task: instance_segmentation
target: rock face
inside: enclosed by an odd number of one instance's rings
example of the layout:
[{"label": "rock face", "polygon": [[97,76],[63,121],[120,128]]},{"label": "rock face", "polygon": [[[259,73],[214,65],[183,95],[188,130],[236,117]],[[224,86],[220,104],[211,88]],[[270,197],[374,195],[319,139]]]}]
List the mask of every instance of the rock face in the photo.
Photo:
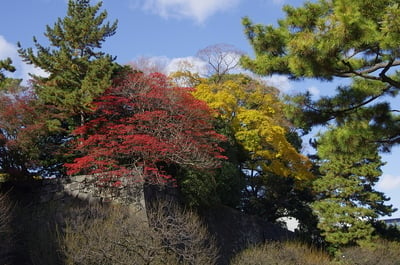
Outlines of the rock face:
[{"label": "rock face", "polygon": [[[44,203],[57,200],[62,202],[71,199],[78,199],[88,203],[96,201],[102,202],[121,203],[128,205],[133,211],[142,211],[143,216],[146,216],[146,205],[148,208],[152,201],[156,201],[163,200],[180,202],[179,191],[174,188],[161,188],[158,186],[144,185],[139,183],[130,183],[128,179],[123,181],[124,185],[116,187],[100,188],[96,184],[93,176],[78,176],[64,179],[51,179],[37,180],[21,183],[4,183],[0,186],[3,190],[7,190],[11,189],[19,201],[24,201],[34,203]],[[259,244],[268,241],[280,241],[290,239],[294,237],[293,233],[279,226],[265,221],[258,217],[247,215],[237,210],[222,205],[212,208],[203,209],[198,212],[207,226],[211,235],[213,235],[220,250],[220,258],[218,264],[224,265],[229,263],[230,259],[236,254],[249,246]]]}]

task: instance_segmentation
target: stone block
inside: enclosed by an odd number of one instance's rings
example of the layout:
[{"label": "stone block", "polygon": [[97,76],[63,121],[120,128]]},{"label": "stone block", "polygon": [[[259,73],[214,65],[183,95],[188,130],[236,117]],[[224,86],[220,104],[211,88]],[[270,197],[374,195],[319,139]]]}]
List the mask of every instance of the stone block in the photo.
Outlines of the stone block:
[{"label": "stone block", "polygon": [[69,183],[69,187],[68,189],[72,191],[77,190],[81,189],[80,188],[80,183],[74,182],[70,184]]},{"label": "stone block", "polygon": [[77,182],[81,183],[88,179],[88,176],[84,175],[80,175],[78,176],[74,176],[74,181]]}]

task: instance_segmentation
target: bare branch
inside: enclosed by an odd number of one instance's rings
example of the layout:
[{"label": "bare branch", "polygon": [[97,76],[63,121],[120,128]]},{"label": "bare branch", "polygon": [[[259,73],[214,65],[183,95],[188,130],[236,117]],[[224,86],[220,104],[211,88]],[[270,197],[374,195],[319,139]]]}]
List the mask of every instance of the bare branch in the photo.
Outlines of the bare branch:
[{"label": "bare branch", "polygon": [[227,74],[231,71],[237,68],[239,64],[240,58],[244,53],[238,49],[231,45],[225,44],[218,44],[209,46],[201,50],[196,55],[201,59],[207,62],[209,66],[209,74],[217,76],[217,82],[219,82],[223,76]]}]

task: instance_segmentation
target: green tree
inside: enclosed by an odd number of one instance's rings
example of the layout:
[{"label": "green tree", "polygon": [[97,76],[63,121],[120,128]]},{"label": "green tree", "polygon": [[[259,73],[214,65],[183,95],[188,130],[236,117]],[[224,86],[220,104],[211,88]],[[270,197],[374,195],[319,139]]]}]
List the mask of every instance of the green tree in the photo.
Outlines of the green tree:
[{"label": "green tree", "polygon": [[12,64],[12,60],[9,58],[7,58],[3,60],[0,60],[0,90],[7,90],[11,87],[15,86],[19,86],[19,85],[21,81],[20,79],[11,78],[6,76],[4,72],[15,72],[16,69],[15,68]]},{"label": "green tree", "polygon": [[3,72],[4,71],[14,72],[15,71],[15,67],[12,64],[12,60],[9,58],[7,58],[3,60],[0,60],[0,81],[2,81],[6,78]]},{"label": "green tree", "polygon": [[318,153],[321,163],[320,169],[322,176],[314,182],[314,189],[319,198],[311,205],[320,220],[318,226],[323,231],[326,241],[337,247],[345,245],[358,244],[371,241],[374,233],[373,222],[381,215],[388,215],[394,211],[391,206],[384,205],[387,200],[383,193],[373,190],[382,172],[379,168],[384,165],[378,153],[378,145],[371,140],[374,136],[372,131],[368,129],[368,121],[357,119],[353,119],[335,127],[332,127],[318,139],[319,144]]},{"label": "green tree", "polygon": [[74,122],[83,123],[84,114],[90,109],[93,98],[99,95],[110,85],[113,71],[116,66],[113,62],[115,58],[99,50],[106,38],[115,34],[117,26],[117,20],[113,24],[103,22],[107,16],[107,11],[98,12],[102,5],[101,1],[92,6],[89,0],[69,0],[67,14],[63,19],[59,18],[53,27],[47,26],[45,34],[50,43],[50,47],[43,47],[34,36],[35,49],[29,48],[24,50],[19,43],[19,54],[26,62],[42,69],[50,75],[46,77],[33,76],[36,92],[39,98],[43,103],[56,106],[58,112],[82,119]]},{"label": "green tree", "polygon": [[382,203],[387,199],[382,194],[373,190],[373,186],[378,180],[381,173],[379,169],[382,164],[378,151],[387,151],[400,140],[398,111],[391,108],[388,99],[397,95],[400,87],[400,77],[397,69],[400,64],[400,55],[398,45],[400,38],[400,13],[399,4],[397,0],[361,1],[337,0],[338,1],[321,0],[313,2],[307,2],[301,7],[284,6],[285,19],[278,20],[278,26],[254,24],[247,18],[242,19],[246,34],[255,52],[255,58],[243,57],[241,62],[244,67],[262,75],[278,74],[285,75],[294,80],[312,78],[327,81],[335,81],[341,78],[345,80],[345,85],[338,86],[336,95],[312,101],[310,94],[298,95],[291,98],[292,104],[288,111],[296,125],[300,126],[307,132],[316,124],[324,125],[331,124],[328,130],[317,142],[318,154],[320,158],[322,177],[316,181],[314,188],[321,194],[320,200],[313,205],[320,218],[320,226],[325,232],[326,240],[336,244],[350,244],[369,239],[373,230],[369,223],[380,215],[390,214],[393,210]]},{"label": "green tree", "polygon": [[[242,22],[247,36],[256,54],[256,58],[242,57],[242,66],[262,75],[277,74],[286,75],[293,79],[314,78],[327,81],[332,81],[336,78],[345,78],[351,85],[339,87],[337,95],[331,98],[325,97],[316,102],[312,102],[309,95],[297,96],[296,105],[304,110],[304,115],[299,115],[298,109],[295,110],[297,117],[301,119],[303,125],[311,125],[342,117],[361,107],[366,106],[372,102],[397,95],[400,87],[400,82],[399,72],[395,70],[400,66],[400,54],[398,46],[400,38],[400,13],[399,4],[397,0],[361,1],[342,0],[336,1],[320,0],[316,2],[307,2],[301,7],[284,6],[286,17],[278,21],[278,26],[254,24],[248,18],[244,18]],[[397,118],[388,107],[385,119],[380,121],[386,123],[385,129],[387,133],[381,140],[391,145],[400,141]]]}]

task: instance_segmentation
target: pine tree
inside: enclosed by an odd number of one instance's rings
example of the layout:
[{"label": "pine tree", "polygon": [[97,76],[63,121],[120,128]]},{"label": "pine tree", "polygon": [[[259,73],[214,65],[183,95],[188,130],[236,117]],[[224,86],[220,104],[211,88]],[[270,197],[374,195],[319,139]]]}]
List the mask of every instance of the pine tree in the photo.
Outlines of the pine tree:
[{"label": "pine tree", "polygon": [[369,130],[368,122],[357,119],[348,121],[336,127],[332,127],[318,139],[318,153],[321,163],[320,169],[322,176],[314,182],[314,189],[319,198],[312,206],[320,221],[318,227],[323,231],[326,241],[336,246],[340,246],[368,242],[372,239],[374,231],[373,222],[381,215],[387,215],[393,212],[392,206],[388,206],[383,203],[388,200],[383,193],[376,191],[374,187],[382,173],[380,168],[384,165],[378,153],[378,146],[373,140],[373,131]]},{"label": "pine tree", "polygon": [[9,58],[7,58],[3,60],[0,60],[0,81],[3,81],[5,78],[5,76],[3,72],[4,71],[14,72],[15,71],[15,67],[12,64],[12,60]]},{"label": "pine tree", "polygon": [[0,90],[6,89],[6,90],[11,86],[17,86],[20,84],[21,80],[7,77],[6,76],[4,72],[13,72],[16,70],[14,66],[13,67],[11,58],[7,58],[3,60],[0,60]]},{"label": "pine tree", "polygon": [[241,62],[244,67],[262,75],[281,74],[295,80],[309,78],[327,81],[335,81],[340,78],[345,79],[346,85],[338,86],[334,95],[319,98],[315,102],[308,93],[290,98],[292,104],[288,110],[293,122],[307,132],[315,125],[329,126],[328,132],[319,138],[317,147],[323,176],[315,182],[314,188],[320,195],[313,208],[320,218],[320,228],[324,231],[327,241],[337,245],[357,243],[370,239],[373,230],[371,224],[378,216],[390,214],[394,209],[384,205],[385,195],[374,190],[374,186],[379,179],[382,163],[378,152],[388,151],[395,145],[400,143],[400,127],[398,111],[390,107],[389,98],[397,96],[400,88],[400,77],[397,69],[400,65],[400,56],[398,45],[400,38],[400,12],[398,0],[371,0],[361,1],[339,0],[320,0],[310,1],[299,7],[285,6],[286,17],[280,20],[277,26],[253,24],[248,17],[242,20],[246,34],[255,52],[255,58],[243,57]]},{"label": "pine tree", "polygon": [[102,5],[101,1],[91,7],[89,0],[69,0],[67,14],[63,19],[59,18],[52,28],[47,25],[45,35],[50,43],[50,47],[45,47],[38,43],[37,39],[34,37],[35,50],[31,48],[25,49],[18,43],[20,56],[28,63],[45,70],[49,75],[48,77],[33,76],[36,92],[43,103],[56,106],[58,112],[77,117],[83,118],[84,113],[90,109],[93,98],[102,93],[111,83],[112,72],[116,66],[113,62],[115,58],[99,50],[106,38],[115,34],[117,26],[117,20],[113,24],[103,22],[107,16],[107,11],[99,12]]}]

